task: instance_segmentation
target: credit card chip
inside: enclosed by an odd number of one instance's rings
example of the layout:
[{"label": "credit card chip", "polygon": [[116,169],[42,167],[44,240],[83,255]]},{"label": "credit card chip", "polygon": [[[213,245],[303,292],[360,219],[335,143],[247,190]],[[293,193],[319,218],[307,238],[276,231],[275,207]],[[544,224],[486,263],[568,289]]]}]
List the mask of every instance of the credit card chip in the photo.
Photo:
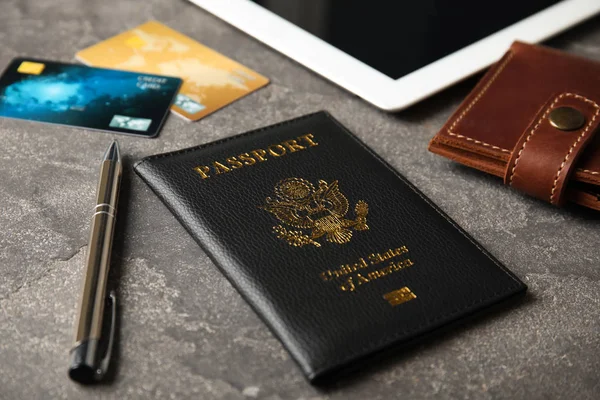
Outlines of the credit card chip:
[{"label": "credit card chip", "polygon": [[23,61],[19,66],[17,70],[19,73],[26,74],[38,75],[41,74],[45,67],[45,64],[41,63],[34,62],[28,61]]}]

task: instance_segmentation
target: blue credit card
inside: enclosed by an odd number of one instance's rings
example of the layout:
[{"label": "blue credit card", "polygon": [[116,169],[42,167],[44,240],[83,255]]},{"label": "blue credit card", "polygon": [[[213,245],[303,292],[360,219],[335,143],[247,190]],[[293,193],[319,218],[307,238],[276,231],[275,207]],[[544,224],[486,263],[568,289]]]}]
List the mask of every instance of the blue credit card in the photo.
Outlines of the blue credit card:
[{"label": "blue credit card", "polygon": [[151,137],[157,135],[167,115],[182,82],[179,78],[130,72],[33,59],[17,58],[12,61],[0,78],[0,116],[4,117],[38,121]]}]

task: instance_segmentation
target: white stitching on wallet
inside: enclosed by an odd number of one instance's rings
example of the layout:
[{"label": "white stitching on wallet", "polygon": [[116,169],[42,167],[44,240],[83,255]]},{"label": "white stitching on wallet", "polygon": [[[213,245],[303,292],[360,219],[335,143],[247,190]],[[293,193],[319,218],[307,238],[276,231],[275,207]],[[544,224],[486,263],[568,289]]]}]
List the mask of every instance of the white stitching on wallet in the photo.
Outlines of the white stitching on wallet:
[{"label": "white stitching on wallet", "polygon": [[[515,53],[510,53],[506,59],[499,67],[492,77],[473,100],[461,113],[455,120],[447,131],[449,135],[454,136],[460,139],[464,139],[468,141],[506,153],[512,153],[512,151],[466,136],[453,132],[454,129],[458,124],[468,113],[473,107],[484,95],[492,84],[504,69],[512,58]],[[513,167],[509,181],[509,185],[511,184],[515,169],[519,158],[525,146],[525,144],[529,139],[532,133],[531,132],[521,149]],[[600,172],[587,169],[577,168],[578,171],[594,175],[600,175]],[[582,100],[587,101],[596,105],[594,102],[579,95],[568,93],[567,95],[582,99]],[[533,130],[537,129],[539,122]]]},{"label": "white stitching on wallet", "polygon": [[600,172],[596,171],[594,171],[587,169],[578,168],[577,171],[586,173],[594,175],[600,175]]},{"label": "white stitching on wallet", "polygon": [[499,67],[490,80],[473,100],[463,111],[452,124],[448,130],[448,134],[456,137],[465,139],[468,141],[472,141],[475,143],[498,150],[503,152],[510,153],[510,151],[506,149],[483,142],[472,138],[452,132],[456,126],[467,114],[472,108],[482,97],[506,66],[513,57],[514,53],[510,53],[506,59]]},{"label": "white stitching on wallet", "polygon": [[582,96],[574,94],[568,93],[567,92],[566,96],[571,96],[589,103],[593,105],[596,109],[596,111],[584,130],[574,143],[571,146],[569,150],[559,168],[556,175],[553,185],[550,198],[550,202],[553,203],[553,199],[555,194],[556,186],[559,179],[561,173],[571,154],[579,142],[580,142],[590,129],[600,112],[600,107],[597,103]]},{"label": "white stitching on wallet", "polygon": [[511,169],[511,173],[509,177],[509,186],[512,185],[513,177],[518,164],[520,158],[526,146],[530,139],[553,108],[554,106],[560,99],[568,94],[563,93],[554,100],[547,109],[530,132],[523,143],[514,162],[513,168]]}]

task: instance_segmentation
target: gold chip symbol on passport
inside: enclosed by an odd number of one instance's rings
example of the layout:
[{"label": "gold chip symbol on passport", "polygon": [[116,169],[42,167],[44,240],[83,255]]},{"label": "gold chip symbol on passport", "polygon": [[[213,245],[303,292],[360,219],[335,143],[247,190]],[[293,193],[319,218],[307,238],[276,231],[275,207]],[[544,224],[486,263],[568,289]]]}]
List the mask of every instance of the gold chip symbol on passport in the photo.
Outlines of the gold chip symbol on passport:
[{"label": "gold chip symbol on passport", "polygon": [[409,288],[405,286],[400,289],[384,294],[383,298],[388,301],[391,306],[396,306],[402,304],[406,302],[414,299],[417,297]]},{"label": "gold chip symbol on passport", "polygon": [[34,62],[28,61],[23,61],[19,66],[17,70],[19,73],[26,74],[38,75],[41,74],[45,67],[45,64],[41,63]]}]

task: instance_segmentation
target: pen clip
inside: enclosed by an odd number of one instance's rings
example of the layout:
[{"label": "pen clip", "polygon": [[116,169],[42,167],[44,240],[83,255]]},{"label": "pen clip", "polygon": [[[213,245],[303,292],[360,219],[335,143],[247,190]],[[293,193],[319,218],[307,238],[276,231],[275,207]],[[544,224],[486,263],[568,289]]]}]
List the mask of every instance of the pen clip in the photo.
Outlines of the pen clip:
[{"label": "pen clip", "polygon": [[106,352],[99,365],[95,373],[95,380],[101,380],[107,372],[110,362],[114,342],[116,322],[116,318],[117,302],[116,295],[115,291],[111,291],[108,296],[108,300],[110,300],[110,329],[108,342]]}]

